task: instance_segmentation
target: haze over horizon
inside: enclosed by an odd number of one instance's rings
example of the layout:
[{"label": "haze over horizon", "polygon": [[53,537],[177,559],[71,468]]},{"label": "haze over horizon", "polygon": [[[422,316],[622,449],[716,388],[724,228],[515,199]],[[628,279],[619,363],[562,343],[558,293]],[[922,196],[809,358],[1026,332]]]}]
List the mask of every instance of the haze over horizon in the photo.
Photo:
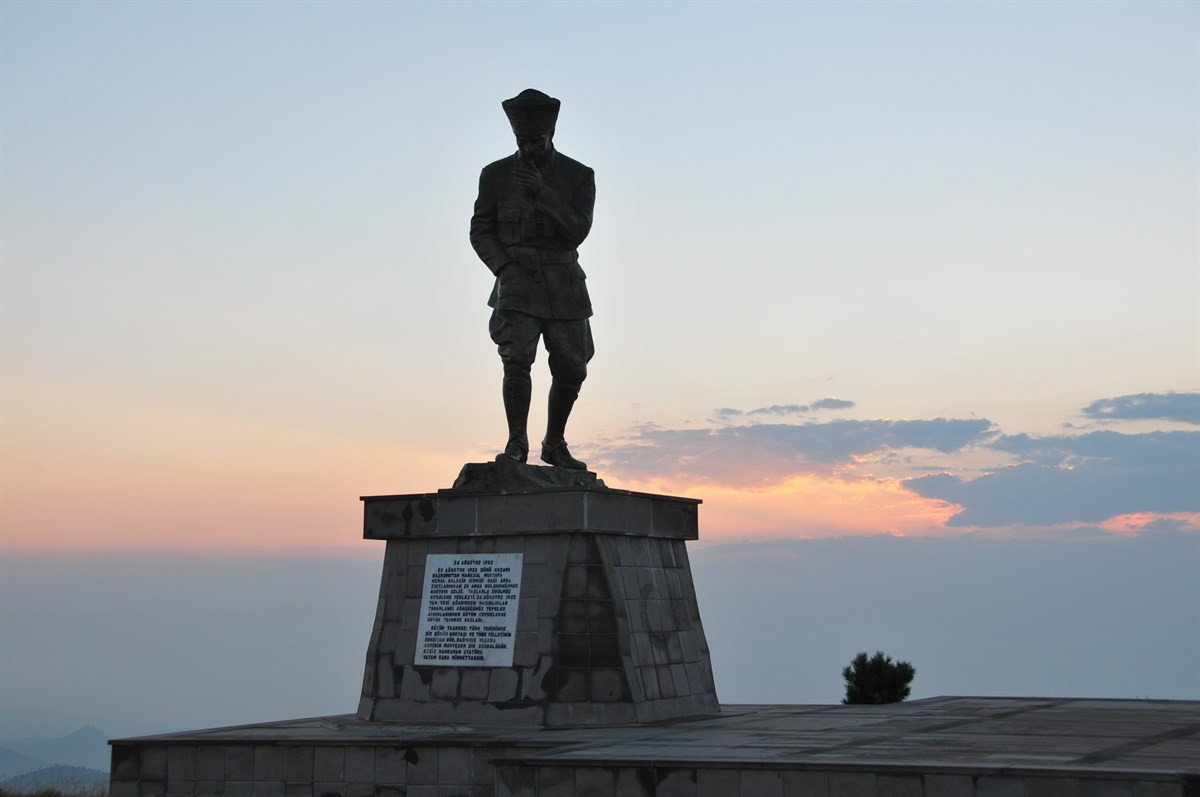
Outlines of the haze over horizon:
[{"label": "haze over horizon", "polygon": [[[1200,698],[1200,331],[1200,4],[1182,2],[525,4],[517,3],[0,3],[0,364],[4,379],[0,425],[0,710],[74,710],[71,661],[87,660],[113,703],[156,714],[136,680],[173,665],[197,699],[160,723],[221,724],[222,694],[259,720],[288,705],[350,711],[373,607],[378,549],[361,541],[360,495],[426,492],[449,486],[463,462],[491,460],[504,444],[499,363],[487,334],[489,275],[466,239],[479,168],[514,149],[500,101],[531,85],[563,100],[555,145],[597,171],[596,225],[579,251],[595,307],[596,356],[567,433],[573,449],[612,487],[703,498],[697,577],[723,699],[838,700],[835,670],[859,650],[882,648],[918,665],[917,689],[1093,689],[1098,696]],[[250,645],[258,662],[312,658],[289,680],[221,657]],[[534,371],[533,429],[542,421],[549,380],[543,354]],[[785,663],[815,682],[832,674],[836,682],[788,692]],[[809,646],[763,640],[802,621]]]}]

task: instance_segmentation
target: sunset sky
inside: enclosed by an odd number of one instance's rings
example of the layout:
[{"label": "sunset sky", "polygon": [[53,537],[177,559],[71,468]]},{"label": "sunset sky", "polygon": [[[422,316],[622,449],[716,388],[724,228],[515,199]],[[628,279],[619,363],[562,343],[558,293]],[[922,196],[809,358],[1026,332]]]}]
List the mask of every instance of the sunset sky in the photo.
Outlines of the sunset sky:
[{"label": "sunset sky", "polygon": [[[499,101],[533,85],[563,100],[557,147],[597,170],[595,230],[580,250],[594,300],[597,354],[568,438],[610,485],[704,497],[707,539],[994,530],[1017,534],[1198,526],[1200,461],[1200,272],[1197,246],[1200,47],[1196,3],[423,4],[415,3],[4,3],[3,12],[3,188],[4,548],[269,550],[356,545],[360,494],[423,492],[449,486],[462,462],[490,459],[504,443],[499,364],[486,331],[490,278],[465,233],[480,167],[514,149]],[[534,434],[543,420],[545,357],[535,371]]]},{"label": "sunset sky", "polygon": [[[8,559],[45,552],[283,554],[362,548],[360,495],[428,492],[450,486],[463,463],[491,460],[505,443],[498,359],[487,333],[490,276],[466,237],[480,167],[515,149],[500,101],[532,86],[562,99],[556,147],[595,169],[598,193],[593,231],[579,250],[595,309],[596,355],[567,434],[573,450],[612,487],[699,497],[705,544],[871,535],[1064,541],[1181,534],[1200,564],[1200,294],[1200,5],[1194,2],[428,3],[374,2],[0,2],[0,351],[3,373],[0,550]],[[539,434],[549,380],[543,351],[535,368],[531,437]]]}]

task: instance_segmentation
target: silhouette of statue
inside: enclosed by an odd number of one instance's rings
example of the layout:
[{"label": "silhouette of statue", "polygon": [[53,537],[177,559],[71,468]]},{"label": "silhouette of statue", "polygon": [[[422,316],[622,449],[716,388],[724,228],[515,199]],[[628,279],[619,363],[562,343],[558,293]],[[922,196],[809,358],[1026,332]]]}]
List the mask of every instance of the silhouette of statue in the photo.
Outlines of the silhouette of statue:
[{"label": "silhouette of statue", "polygon": [[493,309],[489,327],[503,365],[502,393],[509,434],[503,455],[524,463],[529,449],[527,426],[531,393],[530,371],[541,338],[548,352],[552,382],[549,393],[546,430],[540,458],[549,465],[584,471],[587,465],[571,456],[565,440],[565,428],[594,352],[589,319],[593,311],[576,250],[590,232],[595,195],[594,170],[558,152],[552,145],[560,102],[539,91],[528,89],[502,104],[516,138],[518,152],[483,168],[470,228],[470,241],[481,260],[497,276],[488,304]]}]

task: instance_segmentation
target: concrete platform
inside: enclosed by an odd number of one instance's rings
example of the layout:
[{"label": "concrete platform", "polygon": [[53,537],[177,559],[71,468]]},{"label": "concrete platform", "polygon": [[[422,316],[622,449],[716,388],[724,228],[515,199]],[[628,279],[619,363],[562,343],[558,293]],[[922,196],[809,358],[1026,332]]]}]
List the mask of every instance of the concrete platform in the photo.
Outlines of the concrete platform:
[{"label": "concrete platform", "polygon": [[552,797],[858,797],[899,794],[908,797],[1042,797],[1200,797],[1200,702],[1037,698],[941,697],[885,706],[724,706],[720,714],[693,720],[611,727],[567,728],[413,725],[364,721],[348,714],[113,741],[112,796],[165,794],[169,778],[172,794],[330,795],[402,795],[406,797]]}]

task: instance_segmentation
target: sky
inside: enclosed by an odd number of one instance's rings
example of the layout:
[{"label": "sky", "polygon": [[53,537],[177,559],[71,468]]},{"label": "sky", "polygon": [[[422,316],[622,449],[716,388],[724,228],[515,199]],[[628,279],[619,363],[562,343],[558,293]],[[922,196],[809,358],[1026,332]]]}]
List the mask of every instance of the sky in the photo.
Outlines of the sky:
[{"label": "sky", "polygon": [[[1024,562],[1006,588],[1025,594],[1042,575],[1026,560],[1093,561],[1113,569],[1066,581],[1098,604],[1118,581],[1150,589],[1113,634],[1173,627],[1176,669],[1159,696],[1200,698],[1200,587],[1154,601],[1164,573],[1200,563],[1200,8],[1194,2],[583,3],[7,2],[0,4],[0,560],[10,604],[36,601],[23,572],[46,572],[50,587],[88,567],[101,605],[155,591],[151,570],[204,562],[359,562],[380,552],[361,540],[360,495],[430,492],[450,485],[462,463],[491,460],[505,443],[499,363],[486,331],[491,277],[466,240],[479,169],[515,149],[499,102],[531,86],[562,99],[555,146],[597,171],[594,231],[579,249],[592,297],[597,352],[567,433],[571,446],[612,487],[702,498],[700,552],[714,561],[768,560],[791,546],[854,570],[821,542],[868,540],[876,553],[997,546],[998,560]],[[1135,697],[1138,667],[1130,662],[1093,693]],[[42,644],[38,623],[9,622],[4,648]],[[949,553],[910,560],[934,584],[957,567]],[[543,354],[535,369],[534,431],[540,426],[549,379]],[[0,710],[25,700],[17,677],[0,676]],[[1078,616],[1062,609],[1081,659],[1089,649]],[[736,693],[753,662],[717,667]],[[723,601],[737,582],[731,565],[714,569]],[[1135,581],[1113,550],[1141,550]],[[1058,681],[1031,676],[1027,689],[1055,689]],[[126,559],[155,568],[93,567]]]}]

